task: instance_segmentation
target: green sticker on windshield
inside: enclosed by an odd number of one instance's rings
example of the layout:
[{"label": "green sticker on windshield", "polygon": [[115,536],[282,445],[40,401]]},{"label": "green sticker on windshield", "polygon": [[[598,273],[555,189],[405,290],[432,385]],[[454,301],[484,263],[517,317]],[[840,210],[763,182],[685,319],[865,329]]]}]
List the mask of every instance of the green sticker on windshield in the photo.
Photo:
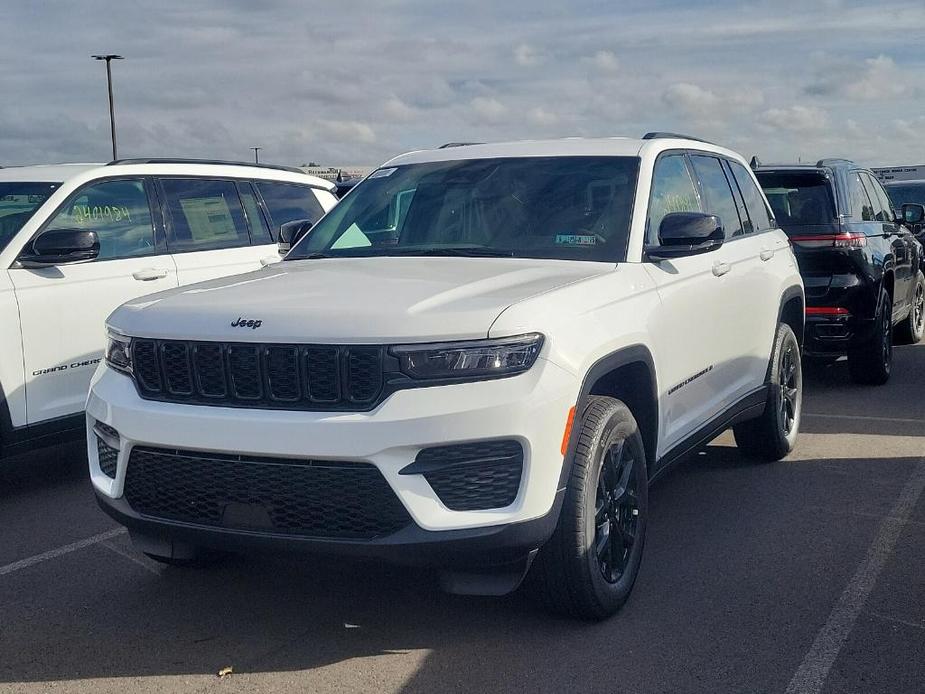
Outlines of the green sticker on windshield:
[{"label": "green sticker on windshield", "polygon": [[557,234],[555,238],[555,245],[580,246],[594,246],[597,242],[597,237],[593,235]]}]

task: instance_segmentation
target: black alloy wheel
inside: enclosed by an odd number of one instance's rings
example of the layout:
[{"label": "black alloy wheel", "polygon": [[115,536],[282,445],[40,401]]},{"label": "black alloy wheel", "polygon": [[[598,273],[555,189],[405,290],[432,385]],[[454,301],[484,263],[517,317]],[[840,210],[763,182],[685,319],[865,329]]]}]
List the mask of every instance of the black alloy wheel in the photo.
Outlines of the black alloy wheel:
[{"label": "black alloy wheel", "polygon": [[595,532],[594,547],[601,573],[608,583],[617,583],[625,572],[636,539],[639,513],[636,467],[632,452],[622,439],[613,443],[605,453],[598,479],[595,510]]}]

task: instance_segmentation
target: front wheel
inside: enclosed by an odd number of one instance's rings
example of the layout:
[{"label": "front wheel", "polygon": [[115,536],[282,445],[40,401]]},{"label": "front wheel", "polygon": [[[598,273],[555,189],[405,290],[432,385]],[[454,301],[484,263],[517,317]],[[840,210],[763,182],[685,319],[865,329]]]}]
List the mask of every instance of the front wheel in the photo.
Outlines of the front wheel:
[{"label": "front wheel", "polygon": [[909,314],[901,323],[896,326],[895,341],[900,344],[917,344],[922,338],[925,331],[925,276],[922,271],[918,271],[915,280],[912,296],[912,303]]},{"label": "front wheel", "polygon": [[769,461],[779,461],[791,452],[797,439],[802,409],[802,365],[800,347],[796,337],[789,325],[781,323],[778,327],[772,352],[768,396],[763,414],[757,418],[734,425],[733,430],[737,447],[748,457]]},{"label": "front wheel", "polygon": [[577,437],[570,475],[557,527],[552,537],[542,549],[528,580],[553,611],[584,619],[600,620],[615,614],[629,597],[641,564],[647,520],[647,471],[643,441],[632,413],[624,403],[611,397],[592,396],[584,408],[579,427],[573,435]]}]

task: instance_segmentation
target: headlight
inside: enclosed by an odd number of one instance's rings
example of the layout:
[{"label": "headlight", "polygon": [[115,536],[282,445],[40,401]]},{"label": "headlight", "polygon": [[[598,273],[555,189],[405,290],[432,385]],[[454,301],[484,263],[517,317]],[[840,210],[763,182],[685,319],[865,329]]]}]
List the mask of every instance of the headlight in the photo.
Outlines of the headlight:
[{"label": "headlight", "polygon": [[131,344],[131,338],[120,334],[111,329],[107,329],[108,339],[105,355],[105,360],[108,365],[117,370],[130,374],[132,373]]},{"label": "headlight", "polygon": [[392,348],[392,353],[399,358],[402,372],[414,379],[436,380],[441,379],[477,379],[515,375],[531,368],[538,356],[543,343],[543,336],[535,333],[513,337],[486,340],[401,346]]}]

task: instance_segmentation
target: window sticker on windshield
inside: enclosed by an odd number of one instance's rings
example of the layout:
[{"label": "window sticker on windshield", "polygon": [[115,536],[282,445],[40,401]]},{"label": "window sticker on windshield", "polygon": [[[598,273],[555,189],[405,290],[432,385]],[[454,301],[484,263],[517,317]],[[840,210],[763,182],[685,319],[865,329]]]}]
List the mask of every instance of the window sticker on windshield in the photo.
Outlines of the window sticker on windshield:
[{"label": "window sticker on windshield", "polygon": [[390,176],[398,169],[394,168],[389,168],[387,169],[380,169],[372,173],[367,177],[370,179],[380,178]]},{"label": "window sticker on windshield", "polygon": [[557,234],[555,238],[555,245],[580,246],[594,246],[597,242],[597,237],[592,235]]}]

